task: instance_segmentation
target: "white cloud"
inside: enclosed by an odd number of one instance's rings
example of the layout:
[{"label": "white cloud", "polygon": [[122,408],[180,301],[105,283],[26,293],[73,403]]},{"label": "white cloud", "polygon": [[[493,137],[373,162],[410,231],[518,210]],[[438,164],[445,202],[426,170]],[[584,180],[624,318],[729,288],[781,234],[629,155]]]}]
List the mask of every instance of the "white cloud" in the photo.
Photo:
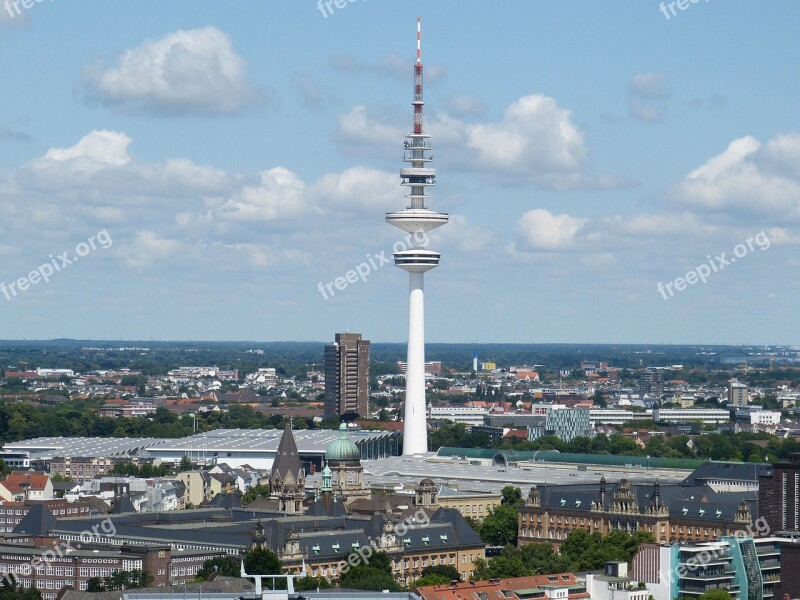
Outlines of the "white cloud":
[{"label": "white cloud", "polygon": [[589,219],[578,218],[565,214],[556,215],[544,209],[535,209],[524,214],[517,225],[517,236],[520,248],[524,250],[543,250],[547,251],[560,250],[567,250],[575,246],[578,240],[578,235]]},{"label": "white cloud", "polygon": [[483,251],[494,240],[494,235],[484,227],[471,225],[463,215],[451,214],[447,225],[432,231],[430,235],[432,248],[440,249],[445,252],[451,248],[463,253],[474,253]]},{"label": "white cloud", "polygon": [[44,200],[64,198],[79,202],[78,209],[89,203],[96,205],[104,203],[116,205],[140,204],[143,198],[153,197],[222,194],[232,183],[224,172],[211,167],[198,165],[187,159],[170,159],[161,164],[143,163],[133,160],[128,150],[132,140],[126,133],[95,129],[69,148],[50,148],[44,156],[29,162],[12,175],[13,181],[29,194],[37,192],[47,192],[51,195]]},{"label": "white cloud", "polygon": [[178,240],[165,239],[161,237],[156,233],[152,231],[142,231],[137,233],[131,243],[120,249],[125,257],[125,261],[128,266],[137,269],[144,268],[158,262],[171,258],[181,249],[181,244]]},{"label": "white cloud", "polygon": [[323,176],[313,187],[313,194],[321,211],[332,212],[326,207],[332,203],[336,206],[331,210],[359,210],[370,211],[374,214],[380,214],[380,211],[395,208],[402,202],[402,189],[399,185],[399,178],[397,174],[363,167],[352,167],[340,173],[330,173]]},{"label": "white cloud", "polygon": [[128,163],[130,159],[127,150],[132,140],[123,133],[104,130],[93,130],[72,147],[66,148],[52,148],[46,153],[45,158],[61,162],[73,159],[85,158],[97,163],[118,166]]},{"label": "white cloud", "polygon": [[[614,177],[592,178],[582,171],[588,151],[581,130],[572,122],[571,111],[560,107],[553,98],[534,93],[521,98],[506,109],[503,119],[498,122],[467,123],[446,113],[436,113],[425,118],[425,129],[430,132],[435,149],[443,149],[445,163],[448,167],[482,173],[492,178],[513,182],[531,182],[541,186],[562,189],[619,187],[625,183]],[[372,151],[371,146],[397,146],[408,132],[408,128],[397,121],[388,121],[374,117],[365,106],[357,106],[339,117],[339,127],[335,138],[350,151]]]},{"label": "white cloud", "polygon": [[800,175],[796,162],[800,154],[800,136],[795,134],[777,136],[764,146],[752,136],[746,136],[732,141],[725,150],[688,174],[686,178],[670,191],[676,203],[697,211],[724,213],[728,216],[772,218],[800,220]]},{"label": "white cloud", "polygon": [[553,170],[573,171],[578,169],[587,153],[582,134],[571,121],[571,111],[559,107],[554,99],[538,94],[522,97],[506,110],[504,121],[496,124],[474,125],[468,127],[468,145],[480,153],[481,163],[512,171],[528,171],[541,172]]},{"label": "white cloud", "polygon": [[136,47],[125,51],[116,66],[111,68],[95,67],[87,69],[85,85],[88,98],[126,112],[174,115],[198,114],[203,115],[229,114],[239,111],[253,101],[255,95],[247,80],[244,60],[234,51],[229,37],[214,26],[200,29],[174,31],[157,40],[148,40]]},{"label": "white cloud", "polygon": [[247,186],[213,212],[223,221],[274,221],[305,216],[310,209],[305,196],[305,183],[294,173],[284,167],[275,167],[261,173],[258,185]]},{"label": "white cloud", "polygon": [[399,145],[407,131],[396,125],[389,124],[371,116],[365,106],[355,106],[347,113],[339,116],[339,124],[336,136],[338,140],[347,143],[386,144]]}]

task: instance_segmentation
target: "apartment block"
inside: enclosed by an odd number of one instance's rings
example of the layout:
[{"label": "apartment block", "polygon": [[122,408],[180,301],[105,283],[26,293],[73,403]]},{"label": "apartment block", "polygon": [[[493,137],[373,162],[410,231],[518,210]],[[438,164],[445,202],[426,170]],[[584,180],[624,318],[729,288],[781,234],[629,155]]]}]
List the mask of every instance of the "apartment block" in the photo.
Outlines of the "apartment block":
[{"label": "apartment block", "polygon": [[335,337],[335,342],[325,346],[325,415],[355,413],[362,417],[368,417],[370,342],[357,333],[338,333]]}]

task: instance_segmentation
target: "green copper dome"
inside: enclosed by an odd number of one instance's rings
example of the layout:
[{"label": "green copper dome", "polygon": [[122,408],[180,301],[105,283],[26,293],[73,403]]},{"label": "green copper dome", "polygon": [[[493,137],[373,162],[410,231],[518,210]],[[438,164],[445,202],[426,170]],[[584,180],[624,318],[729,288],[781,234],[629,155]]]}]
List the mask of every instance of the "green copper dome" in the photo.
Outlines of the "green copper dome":
[{"label": "green copper dome", "polygon": [[347,433],[347,426],[343,422],[340,427],[340,436],[328,445],[326,449],[325,455],[327,462],[336,461],[352,461],[350,462],[360,461],[361,456],[360,451],[356,444],[350,439]]}]

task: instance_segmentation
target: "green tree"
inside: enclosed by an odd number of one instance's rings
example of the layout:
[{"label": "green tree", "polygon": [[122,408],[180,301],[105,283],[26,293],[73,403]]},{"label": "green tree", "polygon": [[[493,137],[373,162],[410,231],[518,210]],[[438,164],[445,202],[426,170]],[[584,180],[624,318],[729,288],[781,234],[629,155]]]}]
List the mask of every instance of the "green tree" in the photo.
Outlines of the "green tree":
[{"label": "green tree", "polygon": [[411,587],[421,587],[433,585],[439,585],[446,584],[450,583],[450,579],[442,575],[436,574],[431,574],[429,575],[423,575],[418,579],[414,581]]},{"label": "green tree", "polygon": [[300,591],[322,589],[328,589],[332,587],[331,583],[329,582],[327,578],[321,576],[313,577],[306,576],[306,577],[295,579],[294,585],[296,590]]},{"label": "green tree", "polygon": [[728,591],[721,589],[717,589],[701,594],[698,598],[698,600],[732,600],[732,596]]},{"label": "green tree", "polygon": [[501,500],[501,504],[515,508],[519,507],[523,503],[522,494],[520,488],[508,485],[501,490],[502,499]]},{"label": "green tree", "polygon": [[[391,569],[392,565],[391,560],[385,551],[376,552],[366,563],[359,554],[355,553],[356,560],[348,557],[348,564],[339,581],[339,587],[372,591],[380,591],[386,589],[393,591],[400,591],[403,589],[393,578]],[[353,562],[357,566],[350,566]]]},{"label": "green tree", "polygon": [[278,555],[266,548],[260,547],[256,547],[247,550],[245,554],[244,561],[245,569],[248,574],[257,575],[263,575],[280,574],[282,571],[281,563]]},{"label": "green tree", "polygon": [[501,504],[490,511],[489,515],[482,521],[477,531],[483,541],[488,544],[497,545],[504,545],[508,544],[515,545],[517,541],[518,519],[517,507]]},{"label": "green tree", "polygon": [[461,574],[453,565],[437,565],[435,566],[429,566],[422,569],[422,576],[436,575],[447,578],[447,582],[454,580],[461,581]]},{"label": "green tree", "polygon": [[239,577],[240,573],[240,563],[229,556],[220,556],[205,560],[203,565],[197,573],[197,579],[203,581],[207,581],[213,573],[218,573],[223,576],[234,577]]}]

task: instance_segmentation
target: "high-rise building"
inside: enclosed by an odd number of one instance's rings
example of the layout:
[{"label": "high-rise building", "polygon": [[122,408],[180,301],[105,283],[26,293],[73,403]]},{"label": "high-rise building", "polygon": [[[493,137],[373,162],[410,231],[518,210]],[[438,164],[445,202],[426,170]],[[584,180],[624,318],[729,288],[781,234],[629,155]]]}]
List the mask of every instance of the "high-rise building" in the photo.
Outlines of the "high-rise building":
[{"label": "high-rise building", "polygon": [[759,516],[765,519],[772,532],[800,532],[800,453],[792,453],[787,461],[773,464],[771,474],[759,476]]},{"label": "high-rise building", "polygon": [[664,384],[663,371],[655,369],[647,369],[639,374],[639,389],[640,397],[649,396],[649,397],[660,398],[664,390]]},{"label": "high-rise building", "polygon": [[747,406],[749,403],[748,386],[740,382],[736,379],[732,379],[729,383],[728,398],[728,406]]},{"label": "high-rise building", "polygon": [[339,414],[356,413],[361,417],[368,417],[370,341],[362,339],[361,333],[338,333],[335,337],[335,343],[325,346],[325,414],[330,415]]},{"label": "high-rise building", "polygon": [[410,165],[400,171],[401,185],[409,187],[408,205],[404,210],[386,214],[386,221],[406,232],[411,248],[393,254],[395,265],[409,273],[409,317],[404,429],[403,456],[427,452],[427,439],[425,385],[424,310],[424,273],[438,266],[442,254],[425,248],[428,232],[447,223],[450,217],[446,214],[435,212],[426,208],[426,188],[435,185],[436,171],[427,164],[432,160],[430,136],[423,131],[423,68],[421,58],[421,20],[417,21],[417,56],[414,68],[414,115],[413,130],[406,135],[404,161]]}]

